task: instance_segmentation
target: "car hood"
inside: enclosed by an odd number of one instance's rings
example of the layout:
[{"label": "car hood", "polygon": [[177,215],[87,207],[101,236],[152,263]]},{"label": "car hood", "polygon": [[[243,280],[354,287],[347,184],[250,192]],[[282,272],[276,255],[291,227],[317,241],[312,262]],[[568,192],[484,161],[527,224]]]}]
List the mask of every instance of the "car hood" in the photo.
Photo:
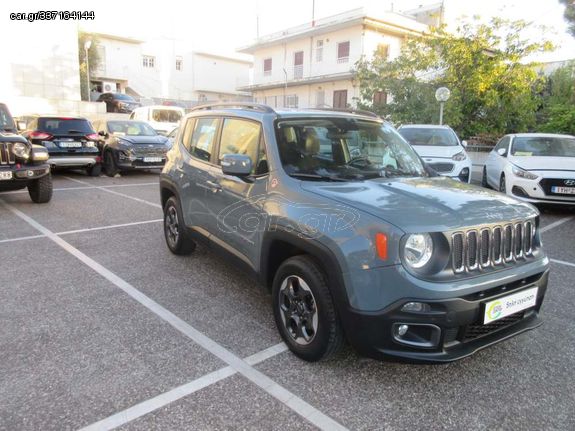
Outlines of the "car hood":
[{"label": "car hood", "polygon": [[389,179],[384,178],[355,183],[325,183],[301,182],[303,189],[363,211],[394,225],[407,233],[422,232],[447,231],[484,224],[504,222],[532,217],[538,214],[537,210],[532,206],[497,192],[455,181],[445,177]]},{"label": "car hood", "polygon": [[440,146],[414,145],[412,146],[415,150],[422,158],[429,157],[433,157],[450,158],[454,155],[464,150],[460,145],[454,146]]},{"label": "car hood", "polygon": [[510,162],[523,169],[531,171],[544,170],[575,171],[575,157],[562,157],[528,156],[516,156],[509,158]]},{"label": "car hood", "polygon": [[122,143],[135,144],[164,145],[166,144],[167,138],[163,136],[119,136],[118,141]]}]

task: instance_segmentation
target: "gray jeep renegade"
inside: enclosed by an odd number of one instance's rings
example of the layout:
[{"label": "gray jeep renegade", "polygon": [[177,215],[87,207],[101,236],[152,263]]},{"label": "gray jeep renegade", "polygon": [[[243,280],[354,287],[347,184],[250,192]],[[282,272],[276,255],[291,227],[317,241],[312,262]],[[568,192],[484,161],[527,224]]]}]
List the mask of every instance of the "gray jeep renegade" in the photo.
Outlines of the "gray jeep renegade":
[{"label": "gray jeep renegade", "polygon": [[278,111],[259,104],[222,104],[197,107],[184,118],[160,179],[166,245],[175,254],[191,253],[200,239],[248,270],[271,292],[273,313],[282,338],[296,355],[311,362],[334,355],[346,339],[360,354],[373,357],[432,362],[453,361],[540,325],[539,312],[547,287],[549,262],[541,247],[538,211],[532,206],[504,195],[437,175],[427,167],[396,130],[373,114],[359,111],[302,110]]}]

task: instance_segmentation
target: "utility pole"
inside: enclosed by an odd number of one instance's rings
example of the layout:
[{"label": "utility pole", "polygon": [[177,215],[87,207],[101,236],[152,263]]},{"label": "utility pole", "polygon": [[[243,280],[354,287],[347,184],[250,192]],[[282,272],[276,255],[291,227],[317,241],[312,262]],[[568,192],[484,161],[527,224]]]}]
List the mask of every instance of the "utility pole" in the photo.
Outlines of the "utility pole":
[{"label": "utility pole", "polygon": [[316,26],[315,25],[315,0],[312,0],[312,27]]}]

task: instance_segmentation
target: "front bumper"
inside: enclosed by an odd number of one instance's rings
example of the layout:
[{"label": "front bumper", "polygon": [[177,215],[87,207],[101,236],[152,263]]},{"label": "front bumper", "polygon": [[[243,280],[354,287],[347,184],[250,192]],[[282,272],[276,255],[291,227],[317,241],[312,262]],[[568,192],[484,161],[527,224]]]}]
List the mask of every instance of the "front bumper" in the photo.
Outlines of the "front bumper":
[{"label": "front bumper", "polygon": [[[379,359],[394,358],[398,360],[413,362],[449,362],[469,356],[477,351],[521,333],[535,328],[542,323],[539,317],[539,312],[547,287],[549,270],[546,268],[540,272],[503,282],[497,286],[450,298],[436,299],[417,297],[407,297],[399,299],[380,311],[368,312],[349,309],[342,313],[346,334],[350,343],[363,355]],[[483,318],[485,303],[532,287],[538,287],[535,306],[491,323],[484,325]],[[397,336],[397,327],[404,324],[415,330],[416,334],[421,334],[420,343],[413,343],[400,340]],[[409,302],[421,302],[429,305],[430,309],[423,312],[410,312],[402,311],[402,307]]]},{"label": "front bumper", "polygon": [[468,156],[465,160],[459,161],[455,161],[450,158],[424,157],[423,158],[427,164],[428,163],[431,167],[445,165],[452,165],[451,169],[447,171],[443,170],[437,170],[438,173],[443,176],[446,176],[459,181],[469,183],[471,180],[472,167],[472,163]]},{"label": "front bumper", "polygon": [[540,185],[541,178],[534,180],[529,180],[515,176],[511,173],[506,180],[506,190],[507,194],[526,202],[544,204],[575,206],[575,195],[564,195],[546,194]]},{"label": "front bumper", "polygon": [[[161,156],[162,161],[158,162],[145,162],[143,157],[132,158],[124,157],[119,157],[117,163],[118,167],[123,170],[128,170],[135,169],[133,170],[146,169],[163,169],[166,161],[165,155]],[[159,156],[151,156],[154,157],[161,157]]]},{"label": "front bumper", "polygon": [[41,164],[31,165],[14,164],[0,167],[0,177],[11,177],[8,179],[0,179],[0,189],[3,186],[10,188],[11,185],[24,185],[30,181],[40,178],[50,173],[50,166],[46,163]]}]

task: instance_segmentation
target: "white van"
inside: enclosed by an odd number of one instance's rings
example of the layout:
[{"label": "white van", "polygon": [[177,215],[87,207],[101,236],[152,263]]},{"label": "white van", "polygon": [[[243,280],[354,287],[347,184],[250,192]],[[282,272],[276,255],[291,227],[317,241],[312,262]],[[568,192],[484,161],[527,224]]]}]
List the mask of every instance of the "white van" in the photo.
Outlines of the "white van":
[{"label": "white van", "polygon": [[180,107],[157,105],[138,107],[131,113],[129,118],[132,120],[144,121],[148,122],[157,133],[166,136],[175,128],[179,126],[180,120],[185,113],[184,109]]}]

